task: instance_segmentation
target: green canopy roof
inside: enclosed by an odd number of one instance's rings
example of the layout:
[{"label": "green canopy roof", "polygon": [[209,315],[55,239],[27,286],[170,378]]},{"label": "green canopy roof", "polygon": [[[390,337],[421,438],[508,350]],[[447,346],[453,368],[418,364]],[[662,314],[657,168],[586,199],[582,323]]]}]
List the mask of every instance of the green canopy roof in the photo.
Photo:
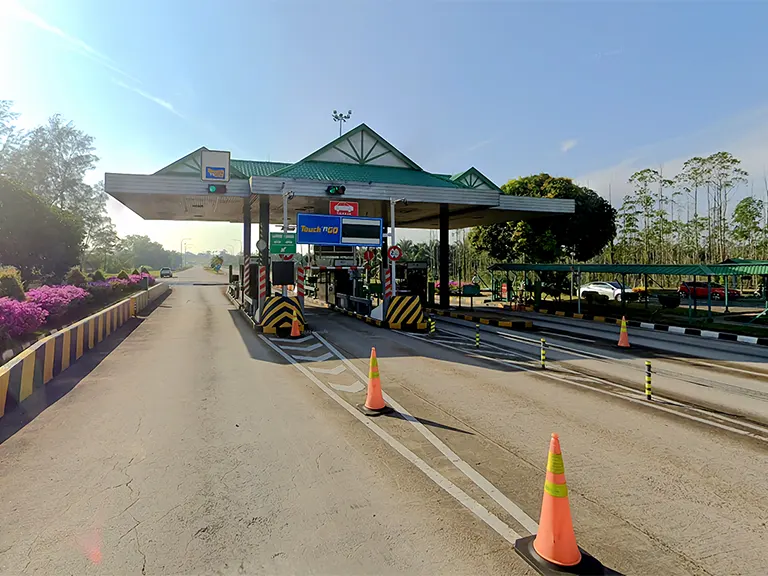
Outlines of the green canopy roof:
[{"label": "green canopy roof", "polygon": [[685,265],[602,264],[534,264],[500,263],[490,267],[490,271],[552,271],[569,272],[573,270],[588,273],[669,275],[692,276],[759,275],[768,275],[768,263],[758,264],[719,264],[707,265],[703,264]]}]

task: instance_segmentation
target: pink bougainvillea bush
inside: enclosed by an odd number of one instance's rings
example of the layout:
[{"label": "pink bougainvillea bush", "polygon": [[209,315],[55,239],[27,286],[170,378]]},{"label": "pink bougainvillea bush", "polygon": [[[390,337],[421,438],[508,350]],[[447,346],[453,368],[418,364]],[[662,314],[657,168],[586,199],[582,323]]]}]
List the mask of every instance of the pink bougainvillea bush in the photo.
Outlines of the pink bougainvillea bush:
[{"label": "pink bougainvillea bush", "polygon": [[38,304],[30,301],[19,301],[6,297],[0,298],[0,342],[7,337],[16,338],[33,332],[41,328],[49,313]]},{"label": "pink bougainvillea bush", "polygon": [[121,293],[130,293],[140,288],[143,279],[147,278],[149,287],[155,284],[155,278],[148,274],[132,274],[126,279],[113,278],[103,281],[90,282],[84,288],[72,285],[44,286],[30,290],[26,294],[26,300],[20,301],[5,297],[0,297],[0,344],[9,338],[18,338],[29,335],[41,329],[52,319],[59,319],[90,300],[100,303],[112,301]]},{"label": "pink bougainvillea bush", "polygon": [[27,292],[27,301],[36,303],[52,317],[60,316],[75,307],[85,302],[90,296],[89,292],[85,289],[80,287],[68,285],[61,285],[59,286],[44,286],[31,290]]}]

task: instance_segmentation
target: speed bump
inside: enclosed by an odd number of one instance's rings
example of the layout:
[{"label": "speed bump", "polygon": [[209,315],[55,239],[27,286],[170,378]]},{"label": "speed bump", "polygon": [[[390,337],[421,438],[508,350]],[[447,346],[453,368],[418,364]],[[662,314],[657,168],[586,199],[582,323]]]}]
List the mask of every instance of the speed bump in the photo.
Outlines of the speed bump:
[{"label": "speed bump", "polygon": [[299,324],[299,329],[302,334],[305,330],[306,324],[298,297],[294,296],[289,297],[277,296],[266,297],[260,323],[263,333],[268,334],[276,334],[278,329],[290,331],[292,324],[293,315],[295,311]]}]

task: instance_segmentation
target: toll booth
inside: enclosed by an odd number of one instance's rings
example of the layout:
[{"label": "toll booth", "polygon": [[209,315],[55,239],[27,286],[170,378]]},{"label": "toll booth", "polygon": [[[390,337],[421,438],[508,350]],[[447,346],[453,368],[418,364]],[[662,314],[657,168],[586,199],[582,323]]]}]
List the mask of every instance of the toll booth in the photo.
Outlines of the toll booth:
[{"label": "toll booth", "polygon": [[396,295],[411,295],[418,296],[422,306],[426,305],[428,301],[428,261],[399,261],[396,267]]}]

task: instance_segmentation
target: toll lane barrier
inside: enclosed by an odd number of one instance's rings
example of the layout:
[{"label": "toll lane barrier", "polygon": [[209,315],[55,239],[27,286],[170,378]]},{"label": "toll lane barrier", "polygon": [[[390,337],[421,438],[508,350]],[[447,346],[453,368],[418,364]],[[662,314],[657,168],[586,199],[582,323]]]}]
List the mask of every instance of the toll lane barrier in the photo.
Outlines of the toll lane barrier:
[{"label": "toll lane barrier", "polygon": [[390,329],[401,330],[426,330],[427,326],[426,321],[426,317],[422,308],[420,300],[418,296],[401,296],[397,295],[391,299],[387,308],[386,321]]},{"label": "toll lane barrier", "polygon": [[260,323],[263,334],[277,334],[278,330],[290,332],[293,318],[294,310],[298,318],[300,332],[303,333],[307,327],[298,297],[271,296],[266,298]]},{"label": "toll lane barrier", "polygon": [[530,329],[534,327],[532,321],[518,320],[502,320],[482,317],[466,314],[459,312],[436,309],[430,309],[427,311],[431,314],[473,322],[477,324],[488,325],[502,328],[521,329]]},{"label": "toll lane barrier", "polygon": [[148,290],[132,296],[40,340],[25,350],[0,368],[0,418],[28,398],[35,390],[43,387],[59,374],[67,369],[86,353],[123,325],[126,321],[169,290],[168,284],[159,284]]}]

